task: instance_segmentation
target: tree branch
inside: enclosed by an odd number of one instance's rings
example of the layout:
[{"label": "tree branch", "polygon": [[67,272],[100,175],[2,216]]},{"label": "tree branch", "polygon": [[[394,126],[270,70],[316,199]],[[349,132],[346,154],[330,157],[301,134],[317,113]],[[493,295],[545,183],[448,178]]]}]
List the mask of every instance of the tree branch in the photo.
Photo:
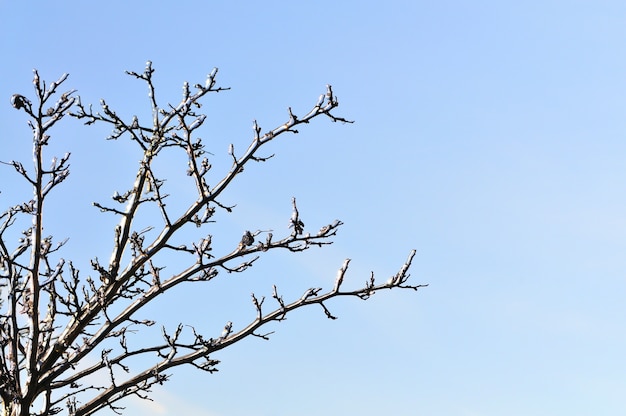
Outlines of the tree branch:
[{"label": "tree branch", "polygon": [[[212,168],[205,145],[196,134],[208,118],[198,111],[206,94],[229,89],[216,86],[217,68],[208,75],[204,85],[184,83],[181,101],[176,105],[160,106],[156,96],[152,64],[148,62],[143,72],[126,72],[131,76],[146,83],[152,112],[150,123],[144,123],[136,116],[124,117],[102,99],[97,113],[73,96],[74,90],[66,91],[52,104],[48,104],[68,74],[48,85],[34,73],[35,100],[16,93],[11,99],[13,107],[28,114],[33,138],[33,169],[29,172],[19,161],[1,162],[14,169],[33,190],[33,199],[11,207],[0,215],[0,289],[9,295],[0,297],[0,400],[13,416],[28,416],[32,404],[38,399],[42,406],[40,416],[60,413],[63,405],[71,416],[88,415],[106,407],[119,414],[123,408],[116,403],[131,394],[148,400],[151,386],[167,381],[170,369],[182,365],[190,365],[207,372],[217,371],[214,353],[248,337],[267,339],[274,331],[259,331],[267,324],[284,320],[290,311],[317,303],[328,319],[336,319],[328,307],[328,300],[340,297],[356,297],[366,300],[378,290],[398,288],[417,290],[425,285],[408,284],[409,270],[415,251],[386,283],[376,284],[373,273],[363,287],[351,290],[342,289],[350,261],[346,260],[338,271],[332,289],[311,288],[290,303],[284,301],[276,286],[272,287],[271,299],[251,293],[255,318],[238,331],[230,320],[216,337],[204,336],[180,323],[173,331],[162,328],[163,341],[135,346],[128,340],[156,321],[136,317],[166,292],[183,283],[207,284],[222,273],[241,273],[253,267],[267,251],[281,249],[294,253],[330,244],[343,222],[336,220],[311,233],[307,231],[294,198],[287,230],[276,238],[272,230],[245,230],[237,245],[214,249],[211,234],[203,234],[195,241],[180,244],[175,241],[185,226],[200,228],[212,221],[217,208],[231,213],[234,207],[221,203],[221,196],[250,163],[266,161],[275,155],[261,156],[259,149],[286,133],[298,133],[299,126],[323,115],[335,122],[352,123],[332,112],[339,104],[330,85],[306,114],[298,116],[289,106],[285,122],[264,132],[255,119],[251,141],[243,152],[235,151],[234,144],[229,146],[230,167],[210,186],[207,180]],[[110,202],[92,202],[101,212],[117,216],[110,259],[106,263],[92,257],[90,264],[98,278],[82,277],[73,263],[58,256],[67,240],[57,241],[44,234],[45,200],[52,190],[68,177],[70,152],[53,160],[48,168],[43,165],[45,147],[50,141],[49,130],[68,113],[88,125],[103,123],[114,128],[108,139],[115,140],[127,135],[141,153],[135,177],[128,189],[114,192]],[[187,160],[186,174],[196,187],[196,197],[177,212],[166,204],[168,187],[156,164],[165,148],[181,152]],[[150,208],[160,213],[161,221],[141,229],[137,228]],[[16,244],[7,244],[11,231],[23,219],[30,220]],[[165,275],[162,271],[174,255],[187,262]],[[131,365],[138,358],[154,360],[152,364],[137,372],[131,372]],[[268,313],[268,302],[278,305]]]}]

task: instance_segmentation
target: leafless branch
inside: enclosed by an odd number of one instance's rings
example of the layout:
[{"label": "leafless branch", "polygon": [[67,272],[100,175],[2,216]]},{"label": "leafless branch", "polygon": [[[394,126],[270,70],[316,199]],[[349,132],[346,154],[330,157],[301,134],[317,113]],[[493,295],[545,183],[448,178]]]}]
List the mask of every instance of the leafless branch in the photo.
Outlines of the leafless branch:
[{"label": "leafless branch", "polygon": [[[199,239],[181,244],[177,241],[186,226],[200,229],[213,222],[216,209],[231,213],[235,207],[221,202],[223,194],[251,162],[265,162],[275,155],[260,155],[261,148],[286,133],[298,133],[298,128],[321,116],[344,123],[352,122],[333,113],[339,104],[330,85],[308,112],[300,116],[289,106],[285,122],[266,131],[253,121],[253,134],[246,149],[237,149],[230,143],[227,153],[231,166],[222,173],[214,172],[210,154],[198,134],[208,117],[199,111],[206,96],[229,89],[217,86],[217,69],[211,70],[203,84],[184,83],[180,102],[162,106],[157,98],[152,63],[148,62],[143,72],[126,73],[147,85],[152,117],[148,121],[119,113],[101,99],[99,111],[83,104],[73,90],[59,91],[69,76],[65,74],[49,85],[34,71],[34,98],[15,93],[11,98],[12,107],[27,114],[33,139],[33,168],[26,168],[20,161],[2,161],[32,189],[32,199],[18,203],[0,214],[0,389],[0,400],[8,416],[53,415],[64,411],[71,416],[89,415],[106,408],[121,414],[120,400],[133,395],[148,400],[151,387],[169,380],[171,369],[186,364],[210,373],[217,371],[218,360],[212,358],[216,352],[248,337],[268,339],[274,331],[260,331],[266,324],[283,321],[292,310],[317,303],[328,319],[336,319],[328,307],[330,299],[341,297],[369,298],[378,290],[400,288],[417,290],[425,285],[410,285],[408,273],[415,251],[386,283],[376,284],[373,273],[362,288],[344,290],[349,258],[340,267],[331,290],[313,286],[288,304],[273,284],[270,299],[251,293],[255,319],[241,326],[229,321],[212,336],[200,334],[195,328],[181,324],[172,329],[161,326],[161,340],[143,344],[140,334],[157,320],[143,317],[151,304],[164,301],[162,295],[181,284],[207,284],[221,274],[246,272],[262,259],[264,252],[280,249],[295,253],[330,244],[342,223],[339,219],[308,232],[294,197],[289,220],[284,230],[243,230],[237,246],[214,248],[212,235],[205,232]],[[110,141],[127,137],[141,156],[134,179],[127,188],[115,191],[108,201],[93,201],[93,206],[118,220],[111,237],[111,256],[107,262],[92,257],[90,264],[95,277],[82,275],[72,261],[59,257],[68,241],[44,234],[45,199],[70,173],[70,152],[44,166],[44,151],[51,140],[50,129],[67,114],[87,125],[102,123],[111,127]],[[165,203],[175,188],[167,185],[156,162],[166,148],[186,157],[185,177],[195,185],[196,196],[179,212]],[[160,220],[145,216],[149,209],[160,213]],[[36,402],[42,405],[42,411],[32,414],[31,405]],[[141,229],[136,225],[146,219],[154,223]],[[152,362],[138,371],[133,363]],[[173,256],[182,261],[167,260]],[[14,230],[26,223],[21,231]]]}]

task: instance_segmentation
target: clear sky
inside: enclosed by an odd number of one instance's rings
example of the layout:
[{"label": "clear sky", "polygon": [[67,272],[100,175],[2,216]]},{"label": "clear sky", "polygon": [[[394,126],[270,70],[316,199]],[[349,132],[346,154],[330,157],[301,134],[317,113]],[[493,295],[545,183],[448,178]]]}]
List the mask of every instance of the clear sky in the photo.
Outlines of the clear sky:
[{"label": "clear sky", "polygon": [[[270,294],[273,282],[296,296],[311,285],[329,288],[344,258],[352,258],[348,281],[361,285],[373,269],[382,280],[397,270],[412,248],[417,250],[411,279],[431,286],[417,293],[397,290],[378,294],[368,302],[341,300],[328,305],[340,319],[330,322],[318,308],[298,312],[269,329],[277,331],[268,342],[253,338],[216,355],[222,362],[219,373],[208,375],[192,369],[176,371],[171,382],[155,392],[155,403],[128,402],[129,414],[223,416],[262,415],[448,415],[471,416],[607,415],[626,414],[626,305],[626,166],[626,2],[614,0],[336,1],[105,1],[22,2],[1,0],[0,5],[0,91],[0,159],[30,161],[29,132],[24,116],[9,106],[11,93],[32,94],[32,68],[50,81],[68,71],[67,87],[76,88],[86,104],[103,98],[126,116],[149,114],[145,87],[123,74],[124,69],[142,71],[147,59],[152,60],[162,102],[179,101],[182,81],[202,82],[213,67],[219,67],[219,84],[233,90],[208,97],[204,108],[209,114],[205,131],[216,158],[224,156],[231,141],[240,150],[251,140],[253,118],[266,129],[284,122],[288,105],[302,115],[331,83],[341,103],[338,114],[357,122],[348,126],[320,120],[271,146],[276,158],[247,172],[222,202],[238,204],[234,214],[220,217],[235,241],[245,229],[286,226],[294,195],[305,223],[320,226],[339,217],[345,224],[331,246],[294,256],[278,253],[243,275],[229,276],[215,287],[184,289],[154,314],[172,327],[182,320],[208,333],[219,333],[226,319],[241,327],[253,312],[248,293]],[[71,120],[58,130],[52,152],[72,151],[73,173],[54,203],[59,216],[47,228],[58,238],[70,237],[65,256],[85,265],[95,255],[108,259],[111,223],[89,206],[130,184],[138,154],[128,141],[104,142],[108,130],[83,128]],[[17,176],[6,166],[0,170],[0,204],[5,208],[18,192]]]}]

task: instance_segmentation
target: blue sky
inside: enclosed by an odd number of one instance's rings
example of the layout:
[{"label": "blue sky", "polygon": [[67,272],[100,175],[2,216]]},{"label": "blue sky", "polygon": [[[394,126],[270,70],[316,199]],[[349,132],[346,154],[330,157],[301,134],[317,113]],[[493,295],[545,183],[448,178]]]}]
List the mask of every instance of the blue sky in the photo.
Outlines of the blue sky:
[{"label": "blue sky", "polygon": [[[29,130],[22,115],[8,105],[12,93],[32,94],[32,68],[50,81],[68,71],[67,87],[76,88],[85,103],[97,104],[100,97],[126,116],[150,114],[144,86],[123,74],[124,69],[139,71],[152,59],[162,102],[176,102],[183,81],[202,82],[213,67],[219,67],[219,84],[233,90],[208,97],[203,108],[210,114],[205,130],[217,159],[225,156],[230,142],[239,150],[249,143],[253,118],[266,129],[284,122],[288,105],[302,115],[331,83],[341,103],[338,114],[357,122],[348,126],[320,120],[270,146],[274,159],[250,169],[226,196],[226,203],[238,203],[234,214],[220,217],[222,230],[236,240],[244,229],[285,226],[291,213],[290,198],[295,195],[305,224],[322,225],[339,217],[345,224],[332,246],[298,255],[274,254],[242,276],[230,277],[210,288],[181,290],[157,316],[171,326],[182,320],[208,332],[219,332],[227,319],[242,327],[253,310],[248,293],[270,294],[273,282],[295,297],[309,286],[330,286],[345,257],[352,258],[349,280],[357,286],[374,270],[382,280],[397,270],[412,248],[418,250],[412,271],[413,282],[431,285],[418,293],[395,291],[379,294],[366,303],[342,299],[330,305],[339,320],[328,321],[319,309],[300,311],[272,329],[277,332],[268,343],[254,338],[218,354],[220,372],[211,376],[192,369],[175,372],[173,379],[155,394],[156,403],[128,402],[129,414],[224,416],[249,415],[448,415],[471,416],[522,415],[610,415],[626,413],[625,305],[625,220],[626,4],[619,1],[492,1],[282,2],[210,2],[183,0],[174,3],[135,1],[41,3],[0,1],[0,119],[5,137],[0,142],[0,159],[30,161]],[[108,258],[112,222],[88,206],[130,183],[138,154],[127,141],[106,142],[107,129],[84,129],[71,120],[59,129],[50,152],[72,151],[73,174],[49,206],[56,215],[47,228],[58,238],[70,237],[65,256],[85,265],[95,255]],[[0,204],[6,207],[19,192],[15,174],[0,168]]]}]

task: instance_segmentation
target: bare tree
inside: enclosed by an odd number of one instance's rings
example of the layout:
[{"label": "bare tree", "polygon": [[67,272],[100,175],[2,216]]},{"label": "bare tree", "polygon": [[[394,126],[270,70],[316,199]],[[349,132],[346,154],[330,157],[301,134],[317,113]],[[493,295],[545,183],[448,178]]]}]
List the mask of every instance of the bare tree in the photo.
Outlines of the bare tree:
[{"label": "bare tree", "polygon": [[[205,147],[196,133],[205,120],[205,115],[198,112],[203,96],[228,89],[216,86],[217,68],[209,74],[204,84],[191,87],[185,81],[180,104],[161,107],[156,98],[152,66],[149,61],[143,73],[127,72],[130,76],[147,83],[153,118],[145,124],[136,117],[124,119],[102,100],[100,110],[96,112],[82,104],[74,90],[58,91],[67,79],[67,73],[48,85],[34,72],[34,100],[16,94],[10,99],[13,108],[26,112],[32,132],[34,166],[28,169],[18,161],[1,162],[12,167],[32,189],[33,198],[10,207],[0,215],[0,396],[4,416],[51,415],[65,411],[69,415],[89,415],[105,408],[121,413],[120,400],[131,395],[147,399],[151,386],[167,381],[173,368],[182,365],[190,365],[210,373],[218,370],[214,353],[251,336],[267,339],[271,333],[258,332],[268,323],[282,320],[293,310],[310,305],[319,305],[328,318],[336,319],[326,305],[329,299],[345,296],[367,299],[378,290],[397,288],[417,289],[424,286],[408,284],[408,271],[415,253],[411,252],[397,273],[383,283],[377,284],[372,273],[361,288],[346,291],[343,284],[350,260],[344,260],[329,291],[314,286],[294,300],[285,301],[275,285],[271,296],[272,310],[266,310],[266,299],[252,294],[252,306],[256,311],[256,318],[238,329],[229,321],[213,335],[202,335],[192,326],[163,327],[160,341],[143,345],[138,333],[157,322],[139,317],[147,305],[164,301],[162,295],[181,283],[206,284],[219,276],[220,272],[237,273],[246,271],[267,251],[277,249],[298,252],[329,244],[342,222],[334,221],[310,232],[306,230],[294,198],[288,228],[278,237],[267,231],[245,231],[238,245],[220,253],[213,252],[212,236],[205,231],[198,241],[180,244],[174,242],[186,225],[202,228],[213,221],[216,210],[231,212],[232,208],[220,202],[220,197],[250,163],[267,160],[257,154],[261,147],[286,133],[297,133],[296,128],[322,115],[339,122],[350,122],[333,114],[338,102],[330,86],[306,115],[296,116],[290,108],[286,123],[264,132],[254,121],[252,138],[247,150],[238,156],[230,145],[231,167],[211,186],[206,178],[212,167]],[[82,120],[85,124],[104,123],[113,129],[110,140],[126,136],[142,151],[134,181],[128,190],[114,193],[110,202],[93,202],[102,213],[116,216],[120,222],[114,228],[111,259],[105,264],[94,258],[89,261],[96,277],[81,277],[77,265],[59,256],[66,241],[44,235],[44,220],[54,222],[54,218],[44,217],[46,197],[69,176],[69,153],[53,160],[50,167],[44,166],[44,150],[51,140],[50,129],[66,115]],[[179,213],[166,206],[168,196],[164,178],[160,177],[155,162],[167,148],[183,153],[187,161],[186,173],[197,189],[197,197]],[[148,207],[162,214],[150,228],[137,229]],[[175,258],[185,261],[186,266],[166,273],[162,270]],[[16,229],[25,219],[30,223],[25,230]],[[137,362],[149,364],[137,370]]]}]

